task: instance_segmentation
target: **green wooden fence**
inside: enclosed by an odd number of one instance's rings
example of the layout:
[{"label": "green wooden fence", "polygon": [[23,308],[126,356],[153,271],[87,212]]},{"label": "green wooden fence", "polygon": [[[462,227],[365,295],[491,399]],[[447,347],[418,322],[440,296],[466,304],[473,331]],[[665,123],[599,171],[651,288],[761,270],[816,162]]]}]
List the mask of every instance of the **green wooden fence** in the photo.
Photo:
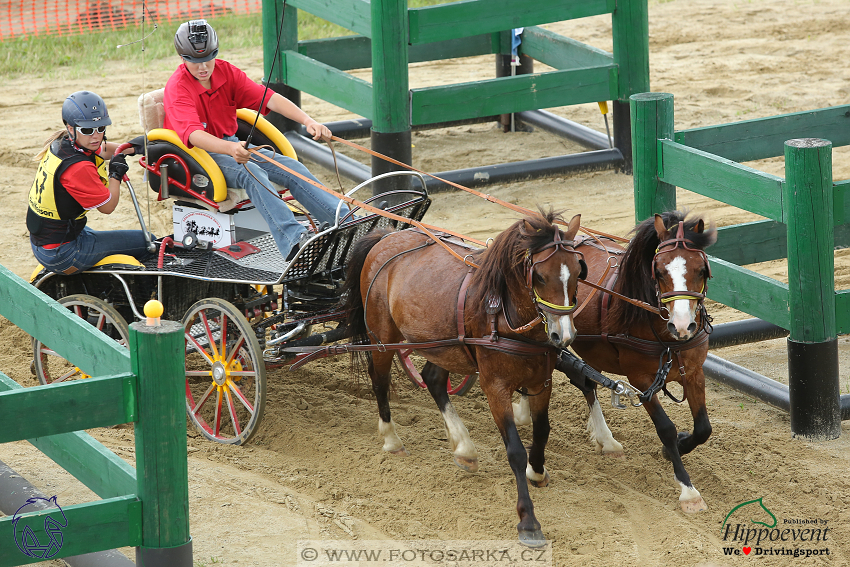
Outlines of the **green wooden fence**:
[{"label": "green wooden fence", "polygon": [[[832,147],[850,145],[850,105],[828,108],[683,131],[674,131],[673,95],[665,93],[644,93],[631,96],[636,221],[640,221],[657,212],[676,208],[676,186],[763,216],[766,220],[719,228],[717,244],[710,248],[713,278],[709,291],[709,298],[790,330],[789,344],[814,345],[835,343],[838,334],[850,334],[850,290],[835,290],[833,248],[850,245],[850,180],[832,182]],[[742,266],[787,257],[789,285],[756,273]],[[764,173],[737,162],[785,156],[785,178]],[[837,353],[836,349],[834,384],[807,384],[807,390],[821,389],[831,408],[833,391],[838,399]],[[792,431],[795,424],[792,394]],[[789,377],[793,394],[795,377]],[[812,361],[813,369],[823,362]]]},{"label": "green wooden fence", "polygon": [[[376,131],[397,132],[421,125],[579,103],[613,100],[627,103],[629,94],[648,90],[648,20],[646,0],[543,0],[531,3],[526,0],[470,0],[420,8],[408,8],[406,0],[288,0],[279,64],[269,76],[283,0],[264,0],[266,79],[309,93],[372,120]],[[552,72],[414,89],[408,87],[408,63],[489,54],[510,54],[509,29],[525,27],[521,52],[555,68]],[[545,30],[537,25],[602,14],[612,14],[615,51],[611,54]],[[303,10],[353,31],[357,35],[310,41],[297,40],[297,10]],[[373,67],[372,83],[347,74],[346,70]]]},{"label": "green wooden fence", "polygon": [[[63,507],[67,520],[62,547],[56,558],[128,546],[137,546],[137,565],[166,565],[192,567],[189,530],[187,452],[183,381],[185,351],[182,326],[167,321],[157,328],[134,322],[130,327],[130,350],[124,348],[0,265],[0,314],[90,375],[90,379],[52,385],[24,388],[0,372],[0,443],[26,439],[103,500]],[[136,469],[81,430],[135,422]],[[40,561],[23,554],[15,544],[11,517],[0,518],[0,567],[25,564]],[[44,531],[34,533],[43,543],[48,537]]]}]

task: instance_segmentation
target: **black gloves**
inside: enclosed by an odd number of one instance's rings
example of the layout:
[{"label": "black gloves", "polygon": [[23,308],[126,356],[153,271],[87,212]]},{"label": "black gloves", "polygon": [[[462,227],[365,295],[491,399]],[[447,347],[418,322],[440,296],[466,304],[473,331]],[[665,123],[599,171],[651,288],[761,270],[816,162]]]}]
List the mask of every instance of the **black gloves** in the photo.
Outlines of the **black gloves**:
[{"label": "black gloves", "polygon": [[132,139],[127,142],[133,147],[134,151],[134,155],[143,155],[144,153],[145,136],[139,136]]},{"label": "black gloves", "polygon": [[119,153],[112,157],[109,163],[109,178],[122,181],[129,168],[124,154]]}]

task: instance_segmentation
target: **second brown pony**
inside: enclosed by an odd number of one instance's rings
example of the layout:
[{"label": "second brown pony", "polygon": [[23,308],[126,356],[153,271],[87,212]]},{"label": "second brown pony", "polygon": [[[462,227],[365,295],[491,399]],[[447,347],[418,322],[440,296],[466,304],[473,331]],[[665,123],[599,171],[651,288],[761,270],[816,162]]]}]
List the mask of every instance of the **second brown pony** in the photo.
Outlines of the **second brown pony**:
[{"label": "second brown pony", "polygon": [[[370,233],[357,242],[350,258],[345,291],[350,316],[348,323],[356,342],[388,345],[405,341],[412,344],[439,343],[416,350],[429,361],[421,373],[443,416],[455,462],[470,473],[478,470],[478,456],[467,430],[449,401],[445,385],[449,372],[467,374],[478,371],[480,383],[506,447],[508,459],[518,487],[519,540],[529,546],[540,546],[546,542],[533,510],[526,479],[535,486],[545,486],[550,478],[544,466],[544,450],[549,434],[548,407],[551,391],[551,378],[556,358],[554,349],[568,346],[576,335],[572,320],[579,275],[587,269],[573,245],[581,217],[576,215],[563,233],[554,223],[558,218],[553,212],[526,217],[505,230],[485,250],[472,250],[449,238],[446,243],[480,268],[472,270],[427,236],[415,230]],[[381,348],[364,353],[379,408],[379,430],[384,440],[384,450],[399,456],[408,455],[392,421],[388,397],[394,350]],[[534,439],[527,455],[513,418],[511,394],[522,387],[532,394],[530,401]]]}]

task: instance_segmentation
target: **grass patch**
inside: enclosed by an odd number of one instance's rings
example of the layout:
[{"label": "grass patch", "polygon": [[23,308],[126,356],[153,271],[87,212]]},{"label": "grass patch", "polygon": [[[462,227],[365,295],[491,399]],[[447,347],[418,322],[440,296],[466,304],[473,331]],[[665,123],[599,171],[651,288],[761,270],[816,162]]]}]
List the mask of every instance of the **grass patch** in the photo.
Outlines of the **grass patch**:
[{"label": "grass patch", "polygon": [[[148,61],[174,57],[173,34],[180,22],[163,22],[155,32],[149,23],[146,27],[146,32],[151,35],[144,41],[145,52],[139,43],[119,49],[115,46],[134,42],[142,37],[142,26],[131,26],[121,30],[65,36],[52,36],[20,37],[0,42],[0,75],[8,79],[28,74],[37,74],[49,77],[61,75],[76,78],[97,72],[104,61],[123,61],[129,64],[141,66],[144,60]],[[226,51],[243,48],[261,49],[263,42],[261,14],[245,15],[228,15],[209,20],[218,33],[222,49]],[[351,31],[299,10],[299,39],[317,39],[350,35]],[[409,0],[409,7],[413,8],[448,3],[444,0]]]}]

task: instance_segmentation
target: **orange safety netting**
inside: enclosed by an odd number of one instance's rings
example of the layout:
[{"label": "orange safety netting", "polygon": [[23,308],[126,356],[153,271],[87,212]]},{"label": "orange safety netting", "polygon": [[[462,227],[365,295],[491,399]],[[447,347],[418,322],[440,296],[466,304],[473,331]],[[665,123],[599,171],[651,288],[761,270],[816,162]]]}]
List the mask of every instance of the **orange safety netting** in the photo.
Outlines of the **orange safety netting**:
[{"label": "orange safety netting", "polygon": [[172,0],[156,2],[137,0],[0,0],[0,41],[19,36],[52,35],[65,35],[113,30],[140,24],[144,15],[148,23],[216,17],[229,14],[259,13],[262,9],[262,0]]}]

